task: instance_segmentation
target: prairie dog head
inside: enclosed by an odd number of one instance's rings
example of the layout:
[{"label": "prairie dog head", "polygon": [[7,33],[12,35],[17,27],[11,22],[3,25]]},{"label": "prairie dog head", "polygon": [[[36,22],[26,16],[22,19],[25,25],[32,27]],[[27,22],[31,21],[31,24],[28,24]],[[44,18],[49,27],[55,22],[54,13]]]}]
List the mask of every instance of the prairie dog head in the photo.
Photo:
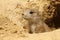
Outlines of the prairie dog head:
[{"label": "prairie dog head", "polygon": [[40,18],[41,15],[39,15],[39,11],[34,9],[28,9],[26,10],[25,10],[23,14],[23,18],[27,19],[28,20],[33,19],[31,20],[35,20],[39,18]]}]

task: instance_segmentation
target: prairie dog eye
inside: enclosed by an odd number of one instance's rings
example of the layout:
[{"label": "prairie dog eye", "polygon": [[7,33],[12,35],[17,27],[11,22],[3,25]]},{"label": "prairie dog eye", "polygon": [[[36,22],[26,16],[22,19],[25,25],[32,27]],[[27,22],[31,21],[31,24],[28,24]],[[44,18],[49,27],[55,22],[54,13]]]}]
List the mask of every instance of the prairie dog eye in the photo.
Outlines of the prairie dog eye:
[{"label": "prairie dog eye", "polygon": [[30,10],[30,14],[33,14],[35,12],[31,11]]}]

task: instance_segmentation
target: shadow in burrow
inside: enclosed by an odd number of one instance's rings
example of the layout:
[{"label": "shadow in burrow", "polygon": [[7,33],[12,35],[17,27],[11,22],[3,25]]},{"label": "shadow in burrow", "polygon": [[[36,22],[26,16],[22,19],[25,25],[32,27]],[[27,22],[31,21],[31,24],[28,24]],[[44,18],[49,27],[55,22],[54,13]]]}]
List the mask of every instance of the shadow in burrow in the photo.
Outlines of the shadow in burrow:
[{"label": "shadow in burrow", "polygon": [[46,23],[50,28],[55,27],[56,29],[60,28],[60,4],[57,4],[53,6],[56,8],[54,13],[53,18],[49,19],[48,19],[45,21]]}]

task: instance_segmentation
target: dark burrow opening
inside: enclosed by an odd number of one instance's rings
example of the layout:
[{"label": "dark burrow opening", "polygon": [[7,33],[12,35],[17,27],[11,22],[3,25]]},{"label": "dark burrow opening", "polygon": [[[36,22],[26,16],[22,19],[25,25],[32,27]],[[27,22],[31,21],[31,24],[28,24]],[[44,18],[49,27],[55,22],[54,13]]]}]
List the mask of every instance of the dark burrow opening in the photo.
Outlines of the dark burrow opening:
[{"label": "dark burrow opening", "polygon": [[53,18],[49,19],[46,20],[46,23],[50,28],[55,27],[56,29],[60,28],[60,4],[56,4],[55,7],[56,8],[54,13]]}]

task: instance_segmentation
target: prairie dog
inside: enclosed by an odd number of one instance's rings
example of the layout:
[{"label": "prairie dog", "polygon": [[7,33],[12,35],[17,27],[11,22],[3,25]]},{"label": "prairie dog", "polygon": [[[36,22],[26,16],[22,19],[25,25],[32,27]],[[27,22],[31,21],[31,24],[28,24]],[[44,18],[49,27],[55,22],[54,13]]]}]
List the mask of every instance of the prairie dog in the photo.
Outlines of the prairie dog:
[{"label": "prairie dog", "polygon": [[32,9],[28,9],[26,10],[25,10],[23,14],[23,18],[27,20],[28,21],[29,29],[29,33],[37,33],[42,32],[46,32],[50,31],[50,28],[46,25],[42,19],[42,15],[40,15],[38,10]]}]

